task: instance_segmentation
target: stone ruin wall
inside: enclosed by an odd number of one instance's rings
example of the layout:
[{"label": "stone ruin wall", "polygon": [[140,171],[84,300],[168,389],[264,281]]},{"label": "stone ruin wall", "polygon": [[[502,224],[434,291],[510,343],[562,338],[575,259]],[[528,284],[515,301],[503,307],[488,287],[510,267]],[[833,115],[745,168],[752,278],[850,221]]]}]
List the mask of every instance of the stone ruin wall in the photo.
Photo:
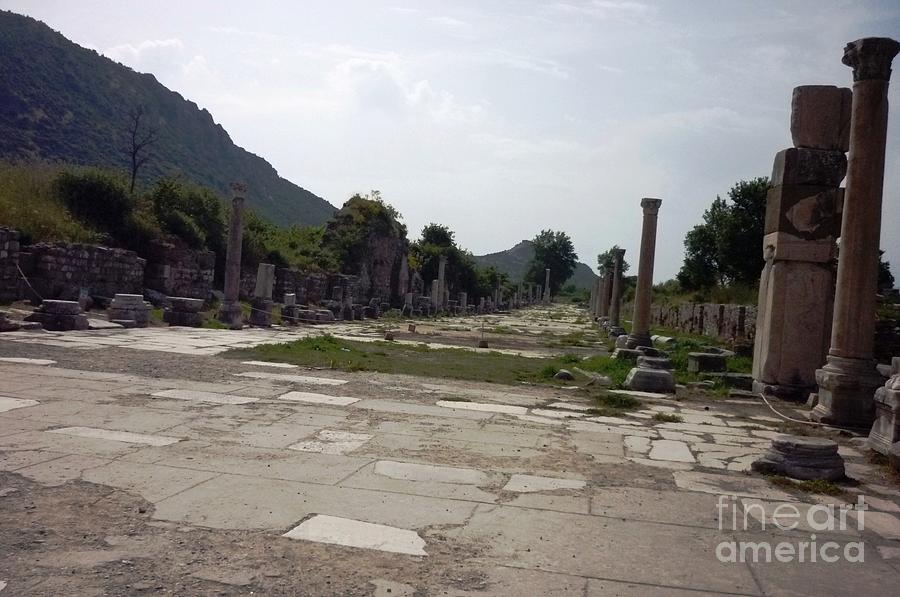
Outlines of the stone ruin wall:
[{"label": "stone ruin wall", "polygon": [[[41,243],[25,247],[19,251],[19,264],[35,291],[44,299],[78,300],[80,288],[86,288],[92,296],[111,299],[116,293],[143,293],[145,261],[132,251],[85,244],[60,244]],[[32,298],[29,291],[23,288],[19,298]]]},{"label": "stone ruin wall", "polygon": [[146,249],[147,262],[144,281],[146,287],[170,296],[207,299],[213,289],[216,255],[211,251],[194,250],[169,243],[154,241]]},{"label": "stone ruin wall", "polygon": [[[685,333],[708,336],[723,341],[739,341],[752,342],[755,334],[757,306],[745,305],[704,303],[684,303],[677,305],[664,305],[654,304],[651,308],[651,325],[673,329]],[[622,314],[629,314],[633,312],[633,304],[627,304],[622,307]]]},{"label": "stone ruin wall", "polygon": [[21,277],[17,270],[17,266],[19,262],[19,232],[6,228],[0,228],[0,302],[11,302],[21,297]]}]

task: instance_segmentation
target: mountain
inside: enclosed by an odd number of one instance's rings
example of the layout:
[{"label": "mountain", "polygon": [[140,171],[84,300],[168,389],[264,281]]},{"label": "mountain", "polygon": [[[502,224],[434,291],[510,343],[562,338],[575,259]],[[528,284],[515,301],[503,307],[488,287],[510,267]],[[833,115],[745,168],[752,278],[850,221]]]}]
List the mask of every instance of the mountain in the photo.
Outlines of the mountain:
[{"label": "mountain", "polygon": [[[523,278],[528,265],[534,254],[534,247],[532,241],[524,240],[507,250],[480,256],[474,256],[476,263],[481,267],[492,266],[510,276],[511,281],[518,281]],[[597,276],[589,266],[579,261],[572,276],[565,282],[564,286],[572,284],[579,288],[590,288]]]},{"label": "mountain", "polygon": [[234,144],[222,126],[216,123],[210,113],[159,83],[153,75],[139,73],[72,42],[40,21],[10,12],[0,12],[0,159],[44,159],[76,164],[129,168],[130,161],[126,153],[129,113],[142,107],[145,121],[157,131],[158,140],[151,148],[151,158],[140,172],[138,180],[145,182],[174,173],[230,196],[229,183],[237,180],[248,185],[247,203],[267,219],[282,225],[295,224],[322,225],[336,209],[323,199],[279,176],[275,169],[262,158]]}]

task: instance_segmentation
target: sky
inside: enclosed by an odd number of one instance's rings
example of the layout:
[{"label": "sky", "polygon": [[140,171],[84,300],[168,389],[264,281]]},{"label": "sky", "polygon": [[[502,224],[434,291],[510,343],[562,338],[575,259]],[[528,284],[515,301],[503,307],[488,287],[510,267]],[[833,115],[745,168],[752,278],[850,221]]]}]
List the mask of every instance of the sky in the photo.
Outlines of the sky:
[{"label": "sky", "polygon": [[[661,197],[654,280],[674,278],[684,258],[683,239],[712,201],[740,180],[770,175],[775,152],[791,146],[789,124],[791,89],[806,84],[852,85],[851,70],[840,63],[845,43],[864,36],[900,37],[900,3],[823,0],[771,2],[589,0],[412,2],[405,0],[267,2],[205,1],[0,0],[0,8],[33,16],[70,38],[138,71],[153,73],[160,82],[210,111],[238,145],[269,160],[282,176],[339,206],[354,193],[376,189],[401,212],[413,238],[431,221],[451,227],[460,246],[479,254],[504,250],[546,228],[568,232],[581,260],[595,267],[597,254],[618,243],[636,270],[641,228],[641,197]],[[900,101],[896,80],[892,89],[881,243],[900,280]]]}]

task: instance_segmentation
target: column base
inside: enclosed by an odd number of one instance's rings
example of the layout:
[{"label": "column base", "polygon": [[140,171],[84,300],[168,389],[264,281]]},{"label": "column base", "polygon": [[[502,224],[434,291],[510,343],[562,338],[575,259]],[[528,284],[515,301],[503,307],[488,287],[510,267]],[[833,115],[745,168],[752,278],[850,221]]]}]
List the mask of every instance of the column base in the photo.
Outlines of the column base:
[{"label": "column base", "polygon": [[640,346],[652,347],[653,346],[651,337],[649,333],[633,333],[628,335],[626,346],[628,348],[636,348]]},{"label": "column base", "polygon": [[752,390],[754,393],[772,396],[782,399],[794,401],[805,401],[809,399],[809,394],[816,391],[816,386],[794,385],[772,383],[754,379],[752,383]]},{"label": "column base", "polygon": [[256,297],[251,302],[250,325],[257,327],[270,327],[272,318],[273,300]]},{"label": "column base", "polygon": [[872,449],[884,455],[889,455],[893,444],[900,441],[900,390],[893,390],[886,387],[881,387],[876,390],[874,398],[876,418],[869,435],[868,445]]},{"label": "column base", "polygon": [[241,306],[239,302],[226,302],[220,309],[218,316],[219,321],[223,323],[233,330],[239,330],[243,328],[243,314]]},{"label": "column base", "polygon": [[872,359],[860,359],[840,357],[829,355],[826,364],[816,371],[815,377],[819,388],[818,394],[819,402],[810,415],[811,420],[831,425],[869,428],[875,419],[875,409],[874,394],[876,389],[885,382],[876,369],[876,362]]}]

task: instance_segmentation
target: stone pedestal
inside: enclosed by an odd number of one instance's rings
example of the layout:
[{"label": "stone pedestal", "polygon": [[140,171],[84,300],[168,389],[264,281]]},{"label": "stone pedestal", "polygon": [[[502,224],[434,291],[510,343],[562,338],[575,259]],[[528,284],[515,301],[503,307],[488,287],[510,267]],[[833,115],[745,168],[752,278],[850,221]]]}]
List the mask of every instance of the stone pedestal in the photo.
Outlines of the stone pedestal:
[{"label": "stone pedestal", "polygon": [[[250,324],[257,327],[267,327],[271,326],[272,312],[274,305],[272,298],[275,276],[275,265],[262,263],[258,267],[256,283],[254,291],[254,295],[251,301]],[[342,294],[341,286],[335,289]]]},{"label": "stone pedestal", "polygon": [[112,322],[119,323],[127,327],[138,327],[143,328],[149,325],[151,306],[149,302],[144,301],[143,295],[131,294],[115,294],[107,310],[107,319]]},{"label": "stone pedestal", "polygon": [[676,389],[675,381],[671,371],[664,369],[644,367],[636,367],[631,369],[625,380],[624,384],[629,390],[659,393],[675,393]]},{"label": "stone pedestal", "polygon": [[846,195],[842,215],[841,236],[830,350],[826,365],[816,372],[819,402],[811,415],[814,420],[839,425],[870,426],[874,417],[874,390],[882,384],[873,360],[878,259],[888,111],[887,92],[892,60],[900,51],[900,43],[887,38],[866,38],[848,44],[844,52],[843,63],[853,68],[854,78]]},{"label": "stone pedestal", "polygon": [[219,320],[231,329],[241,329],[243,325],[243,314],[239,300],[243,227],[243,206],[246,187],[238,183],[232,183],[233,194],[232,207],[226,258],[225,275],[224,300],[218,315]]},{"label": "stone pedestal", "polygon": [[658,213],[662,200],[653,198],[643,198],[641,204],[643,211],[643,220],[638,273],[634,305],[632,328],[628,338],[628,347],[647,346],[652,344],[650,332],[650,317],[652,286]]},{"label": "stone pedestal", "polygon": [[164,309],[163,320],[171,326],[200,327],[202,324],[202,317],[200,313],[203,308],[204,302],[202,299],[198,299],[183,297],[167,297],[169,305]]},{"label": "stone pedestal", "polygon": [[62,331],[85,330],[89,328],[89,323],[87,317],[82,311],[80,303],[76,301],[44,300],[38,309],[26,317],[24,321],[40,323],[44,329],[51,331]]},{"label": "stone pedestal", "polygon": [[900,357],[896,357],[895,362],[895,372],[885,385],[877,389],[874,396],[875,410],[875,420],[869,436],[869,447],[877,452],[888,455],[893,445],[900,441]]},{"label": "stone pedestal", "polygon": [[724,354],[710,353],[690,352],[688,356],[687,368],[689,372],[699,373],[700,372],[722,372],[727,370],[727,359]]}]

